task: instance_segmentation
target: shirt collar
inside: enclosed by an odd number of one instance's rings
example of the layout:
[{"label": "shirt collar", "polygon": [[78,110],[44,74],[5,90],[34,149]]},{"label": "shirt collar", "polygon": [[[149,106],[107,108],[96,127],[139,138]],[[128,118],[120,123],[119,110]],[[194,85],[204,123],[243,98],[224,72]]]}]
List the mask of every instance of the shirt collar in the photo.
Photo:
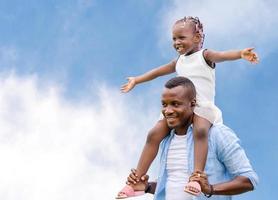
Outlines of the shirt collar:
[{"label": "shirt collar", "polygon": [[[186,135],[190,135],[192,132],[193,128],[193,124],[192,124],[188,127]],[[173,128],[170,134],[172,137],[175,133],[175,130]]]}]

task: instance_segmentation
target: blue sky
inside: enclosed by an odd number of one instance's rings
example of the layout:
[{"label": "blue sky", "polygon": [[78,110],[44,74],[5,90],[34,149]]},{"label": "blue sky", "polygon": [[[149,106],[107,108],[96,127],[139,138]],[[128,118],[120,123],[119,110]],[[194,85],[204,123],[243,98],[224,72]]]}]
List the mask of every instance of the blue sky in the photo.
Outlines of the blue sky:
[{"label": "blue sky", "polygon": [[[119,88],[127,76],[138,75],[156,66],[167,62],[177,56],[171,45],[171,26],[175,20],[187,15],[198,16],[203,23],[206,36],[204,47],[217,50],[236,49],[254,46],[260,57],[260,63],[255,66],[241,60],[217,64],[217,88],[216,103],[222,111],[225,123],[236,131],[252,163],[260,178],[260,185],[256,191],[235,197],[235,199],[271,199],[276,195],[275,191],[278,163],[278,126],[276,122],[278,96],[276,72],[278,73],[276,58],[277,54],[278,25],[277,2],[273,0],[252,0],[227,2],[218,0],[205,1],[181,0],[167,1],[149,0],[127,0],[106,2],[97,0],[47,1],[31,1],[25,2],[13,0],[2,0],[0,4],[1,9],[0,14],[0,127],[0,155],[1,159],[0,174],[0,199],[14,200],[31,199],[105,199],[112,198],[123,183],[130,168],[136,166],[148,129],[153,125],[159,116],[160,104],[160,93],[164,82],[175,74],[138,86],[128,94],[121,94]],[[155,179],[155,169],[151,169],[150,173]]]}]

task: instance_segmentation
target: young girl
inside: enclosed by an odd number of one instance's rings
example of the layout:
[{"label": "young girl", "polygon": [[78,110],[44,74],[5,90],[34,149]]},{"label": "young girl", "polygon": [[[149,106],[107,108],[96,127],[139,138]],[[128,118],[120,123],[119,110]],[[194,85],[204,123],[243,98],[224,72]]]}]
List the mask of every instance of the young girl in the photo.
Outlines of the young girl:
[{"label": "young girl", "polygon": [[[129,77],[127,83],[121,87],[122,92],[128,92],[138,84],[144,82],[149,81],[161,76],[176,72],[178,76],[183,76],[189,78],[195,85],[197,93],[197,105],[194,110],[193,128],[194,142],[194,172],[199,171],[203,171],[205,166],[208,149],[208,131],[213,124],[222,123],[222,115],[220,110],[214,105],[215,89],[215,63],[231,60],[241,59],[242,58],[252,63],[258,63],[258,56],[253,52],[253,48],[247,48],[242,50],[226,51],[220,52],[206,49],[202,49],[204,39],[203,26],[197,17],[185,17],[175,22],[172,31],[174,49],[178,52],[179,57],[169,63],[156,68],[142,75],[135,77]],[[146,174],[149,167],[157,154],[160,142],[169,134],[170,130],[168,127],[165,119],[160,119],[148,134],[147,140],[136,169],[137,173],[138,181],[142,175]],[[118,194],[117,198],[125,198],[142,194],[141,192],[137,192],[133,190],[134,185],[126,185]],[[199,183],[190,181],[185,187],[185,191],[194,195],[199,195],[201,191]]]}]

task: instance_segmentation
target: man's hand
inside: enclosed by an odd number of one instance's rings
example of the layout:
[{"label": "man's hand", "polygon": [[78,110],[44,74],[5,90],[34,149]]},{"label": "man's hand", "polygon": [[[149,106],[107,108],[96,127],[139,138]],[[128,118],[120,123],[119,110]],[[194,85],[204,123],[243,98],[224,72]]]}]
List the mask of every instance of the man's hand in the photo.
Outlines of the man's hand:
[{"label": "man's hand", "polygon": [[259,61],[258,56],[254,51],[253,53],[254,48],[247,48],[242,50],[241,51],[241,58],[242,58],[254,64],[257,64]]},{"label": "man's hand", "polygon": [[211,194],[213,192],[211,186],[208,181],[207,175],[203,172],[201,172],[197,171],[199,172],[194,172],[189,179],[191,181],[195,181],[199,183],[201,187],[201,191],[205,194]]},{"label": "man's hand", "polygon": [[128,92],[135,87],[136,83],[135,77],[129,77],[127,78],[128,82],[127,83],[121,86],[121,90],[123,93],[127,93]]},{"label": "man's hand", "polygon": [[131,187],[136,191],[144,191],[146,190],[148,186],[148,182],[149,176],[147,175],[142,176],[141,179],[139,179],[137,173],[136,169],[131,169],[131,172],[128,177],[127,180],[126,184],[129,185],[133,186]]}]

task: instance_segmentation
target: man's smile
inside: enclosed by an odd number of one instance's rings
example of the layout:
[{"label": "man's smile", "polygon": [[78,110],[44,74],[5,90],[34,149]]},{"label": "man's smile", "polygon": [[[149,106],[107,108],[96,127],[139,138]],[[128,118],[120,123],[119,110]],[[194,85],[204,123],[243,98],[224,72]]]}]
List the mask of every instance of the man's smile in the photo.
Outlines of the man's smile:
[{"label": "man's smile", "polygon": [[167,121],[167,122],[172,123],[176,121],[177,119],[177,117],[175,116],[165,116],[165,117]]}]

